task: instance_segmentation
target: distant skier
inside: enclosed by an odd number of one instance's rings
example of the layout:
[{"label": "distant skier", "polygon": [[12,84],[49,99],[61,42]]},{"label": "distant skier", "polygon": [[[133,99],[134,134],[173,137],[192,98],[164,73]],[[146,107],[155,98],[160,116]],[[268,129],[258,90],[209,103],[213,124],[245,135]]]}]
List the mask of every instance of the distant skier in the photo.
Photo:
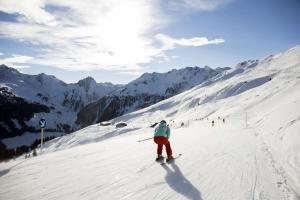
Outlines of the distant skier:
[{"label": "distant skier", "polygon": [[154,138],[154,142],[158,145],[157,148],[157,156],[156,161],[160,162],[161,161],[165,158],[162,155],[163,146],[167,147],[166,148],[167,155],[168,157],[166,161],[169,162],[174,159],[172,155],[172,151],[169,140],[168,140],[170,136],[170,129],[165,120],[162,120],[159,124],[157,128],[155,129]]},{"label": "distant skier", "polygon": [[212,127],[214,127],[214,120],[212,120]]},{"label": "distant skier", "polygon": [[225,118],[223,118],[223,123],[225,123]]}]

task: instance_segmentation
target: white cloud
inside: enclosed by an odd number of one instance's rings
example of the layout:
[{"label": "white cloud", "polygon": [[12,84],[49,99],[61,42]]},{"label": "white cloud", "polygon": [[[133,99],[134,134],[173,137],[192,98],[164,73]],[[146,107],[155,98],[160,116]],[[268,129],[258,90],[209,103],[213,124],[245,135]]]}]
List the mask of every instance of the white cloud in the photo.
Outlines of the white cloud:
[{"label": "white cloud", "polygon": [[223,39],[219,39],[209,40],[205,37],[196,37],[188,39],[183,38],[177,39],[171,37],[164,34],[157,34],[156,37],[163,45],[163,49],[166,50],[170,49],[174,49],[176,45],[187,46],[192,46],[196,47],[201,46],[212,44],[218,44],[223,43],[226,41]]},{"label": "white cloud", "polygon": [[8,67],[12,67],[19,70],[19,71],[25,69],[30,68],[30,66],[22,65],[13,65]]},{"label": "white cloud", "polygon": [[55,20],[54,16],[51,15],[51,14],[44,10],[45,4],[45,0],[34,0],[26,1],[14,0],[11,0],[7,1],[1,1],[0,4],[0,10],[7,13],[12,13],[19,14],[19,19],[20,21],[24,20],[30,22],[34,22],[42,24],[48,24]]},{"label": "white cloud", "polygon": [[4,55],[1,51],[0,53],[0,56]]},{"label": "white cloud", "polygon": [[7,57],[3,59],[0,59],[0,64],[4,64],[10,67],[16,68],[17,69],[21,69],[28,68],[30,67],[23,64],[31,61],[30,60],[34,59],[33,58],[29,56],[17,55],[12,55],[14,56]]},{"label": "white cloud", "polygon": [[[45,0],[20,2],[19,0],[14,0],[10,1],[0,1],[0,10],[9,13],[18,13],[20,16],[18,22],[0,22],[0,34],[2,37],[11,38],[21,41],[43,46],[43,50],[41,54],[34,57],[29,63],[33,64],[50,65],[72,70],[107,68],[111,70],[124,69],[140,69],[139,64],[150,62],[154,57],[159,55],[161,51],[153,45],[154,40],[146,36],[150,34],[153,29],[160,26],[165,22],[161,19],[158,7],[157,1],[139,0],[126,1],[120,0],[97,0],[99,1],[87,0],[83,1],[79,0],[59,1],[61,0]],[[54,9],[51,13],[46,6],[53,6],[60,9]]]},{"label": "white cloud", "polygon": [[131,71],[125,70],[127,71],[119,71],[116,73],[121,74],[136,76],[141,76],[144,72],[140,70],[129,70]]},{"label": "white cloud", "polygon": [[214,10],[225,4],[235,1],[233,0],[175,0],[170,2],[171,6],[182,9],[182,7],[190,8],[192,9],[209,11]]},{"label": "white cloud", "polygon": [[9,64],[24,63],[29,61],[33,58],[29,56],[17,55],[13,55],[13,56],[2,59],[0,59],[0,63],[2,64],[11,65]]},{"label": "white cloud", "polygon": [[[163,34],[159,34],[155,37],[153,37],[159,28],[168,23],[168,18],[161,13],[160,0],[132,0],[128,1],[120,0],[70,0],[66,1],[56,0],[34,0],[28,1],[11,0],[7,1],[0,1],[0,11],[12,14],[17,14],[17,22],[8,22],[0,21],[0,37],[8,38],[36,45],[40,50],[39,54],[29,57],[16,56],[2,60],[8,63],[27,65],[33,64],[53,66],[70,70],[84,70],[103,69],[117,71],[130,71],[137,73],[142,70],[141,65],[149,63],[158,58],[166,59],[165,50],[175,48],[175,45],[194,46],[221,43],[221,40],[214,40],[210,41],[205,38],[177,39],[172,38]],[[164,46],[159,47],[154,44],[158,38]]]}]

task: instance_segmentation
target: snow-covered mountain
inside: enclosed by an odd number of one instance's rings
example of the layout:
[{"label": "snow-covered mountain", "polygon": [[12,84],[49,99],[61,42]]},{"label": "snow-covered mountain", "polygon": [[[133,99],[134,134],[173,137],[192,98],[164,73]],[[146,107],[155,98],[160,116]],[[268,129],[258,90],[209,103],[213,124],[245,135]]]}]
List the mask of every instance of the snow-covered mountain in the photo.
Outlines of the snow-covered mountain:
[{"label": "snow-covered mountain", "polygon": [[10,68],[4,65],[0,65],[0,76],[1,86],[4,87],[5,86],[11,89],[16,95],[24,98],[30,101],[40,102],[47,105],[59,106],[55,109],[69,108],[74,111],[77,111],[90,102],[98,99],[108,94],[121,86],[122,85],[114,85],[110,83],[97,83],[92,77],[88,77],[73,84],[67,84],[53,76],[44,74],[44,73],[36,75],[29,75],[20,73],[16,69]]},{"label": "snow-covered mountain", "polygon": [[[70,132],[79,128],[75,123],[77,112],[81,110],[84,106],[91,102],[95,101],[104,96],[123,86],[121,85],[114,85],[110,83],[96,83],[94,79],[90,77],[81,80],[77,83],[71,84],[67,84],[53,76],[44,74],[32,75],[23,74],[14,69],[0,64],[0,108],[1,112],[0,117],[0,139],[24,135],[20,140],[24,140],[18,144],[17,140],[11,147],[16,147],[25,144],[30,144],[39,136],[33,132],[39,132],[38,122],[41,118],[45,118],[47,122],[46,131],[53,135],[60,135],[64,132]],[[30,140],[23,139],[27,137]]]},{"label": "snow-covered mountain", "polygon": [[[300,46],[296,46],[288,51],[256,61],[251,61],[239,64],[238,67],[215,77],[189,90],[151,106],[113,119],[111,123],[126,122],[129,126],[117,129],[115,125],[103,126],[96,124],[46,143],[43,150],[38,149],[38,157],[26,159],[22,157],[0,164],[0,199],[76,199],[150,199],[171,199],[214,200],[219,199],[242,200],[296,200],[300,198],[300,142],[299,138],[300,116]],[[170,140],[174,155],[184,154],[172,164],[160,165],[155,163],[156,147],[152,140],[138,141],[153,136],[153,130],[150,125],[163,119],[167,120],[171,129],[171,136]],[[40,190],[36,189],[38,183]],[[226,119],[224,124],[221,119]]]},{"label": "snow-covered mountain", "polygon": [[99,100],[88,105],[78,113],[77,123],[84,127],[101,121],[106,121],[122,115],[154,104],[160,101],[180,93],[226,72],[227,68],[212,69],[208,67],[201,68],[197,67],[188,67],[178,70],[174,69],[166,73],[145,73],[139,78],[133,81],[111,94],[101,98]]}]

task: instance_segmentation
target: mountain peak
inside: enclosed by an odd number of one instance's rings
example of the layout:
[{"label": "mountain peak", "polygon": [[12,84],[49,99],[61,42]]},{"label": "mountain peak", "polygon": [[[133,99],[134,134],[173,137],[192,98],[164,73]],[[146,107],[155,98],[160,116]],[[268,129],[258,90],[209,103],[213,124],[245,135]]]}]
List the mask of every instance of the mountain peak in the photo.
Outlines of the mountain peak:
[{"label": "mountain peak", "polygon": [[206,70],[211,70],[211,68],[210,67],[206,65],[204,68]]},{"label": "mountain peak", "polygon": [[6,66],[8,65],[2,64],[0,66],[0,71],[1,73],[5,72],[8,73],[6,72],[15,73],[13,74],[19,73],[19,71],[13,68]]},{"label": "mountain peak", "polygon": [[78,85],[80,86],[84,86],[81,84],[87,84],[96,83],[95,79],[93,77],[89,76],[85,78],[78,81]]},{"label": "mountain peak", "polygon": [[0,69],[5,69],[10,68],[4,64],[1,64],[0,67]]},{"label": "mountain peak", "polygon": [[258,63],[260,61],[256,60],[247,60],[242,62],[241,62],[237,64],[236,68],[250,68],[255,67]]},{"label": "mountain peak", "polygon": [[88,76],[88,77],[85,78],[81,80],[79,80],[77,84],[81,87],[85,88],[86,91],[88,91],[91,85],[96,84],[97,84],[97,83],[93,77]]}]

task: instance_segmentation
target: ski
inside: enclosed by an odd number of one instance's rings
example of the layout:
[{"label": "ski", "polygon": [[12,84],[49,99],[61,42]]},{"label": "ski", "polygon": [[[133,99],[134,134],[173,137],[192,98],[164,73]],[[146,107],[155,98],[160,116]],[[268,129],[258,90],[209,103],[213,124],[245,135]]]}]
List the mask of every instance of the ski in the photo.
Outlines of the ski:
[{"label": "ski", "polygon": [[183,154],[179,154],[176,156],[170,161],[161,162],[161,165],[164,165],[173,163],[175,160],[176,159],[181,157],[182,155]]}]

